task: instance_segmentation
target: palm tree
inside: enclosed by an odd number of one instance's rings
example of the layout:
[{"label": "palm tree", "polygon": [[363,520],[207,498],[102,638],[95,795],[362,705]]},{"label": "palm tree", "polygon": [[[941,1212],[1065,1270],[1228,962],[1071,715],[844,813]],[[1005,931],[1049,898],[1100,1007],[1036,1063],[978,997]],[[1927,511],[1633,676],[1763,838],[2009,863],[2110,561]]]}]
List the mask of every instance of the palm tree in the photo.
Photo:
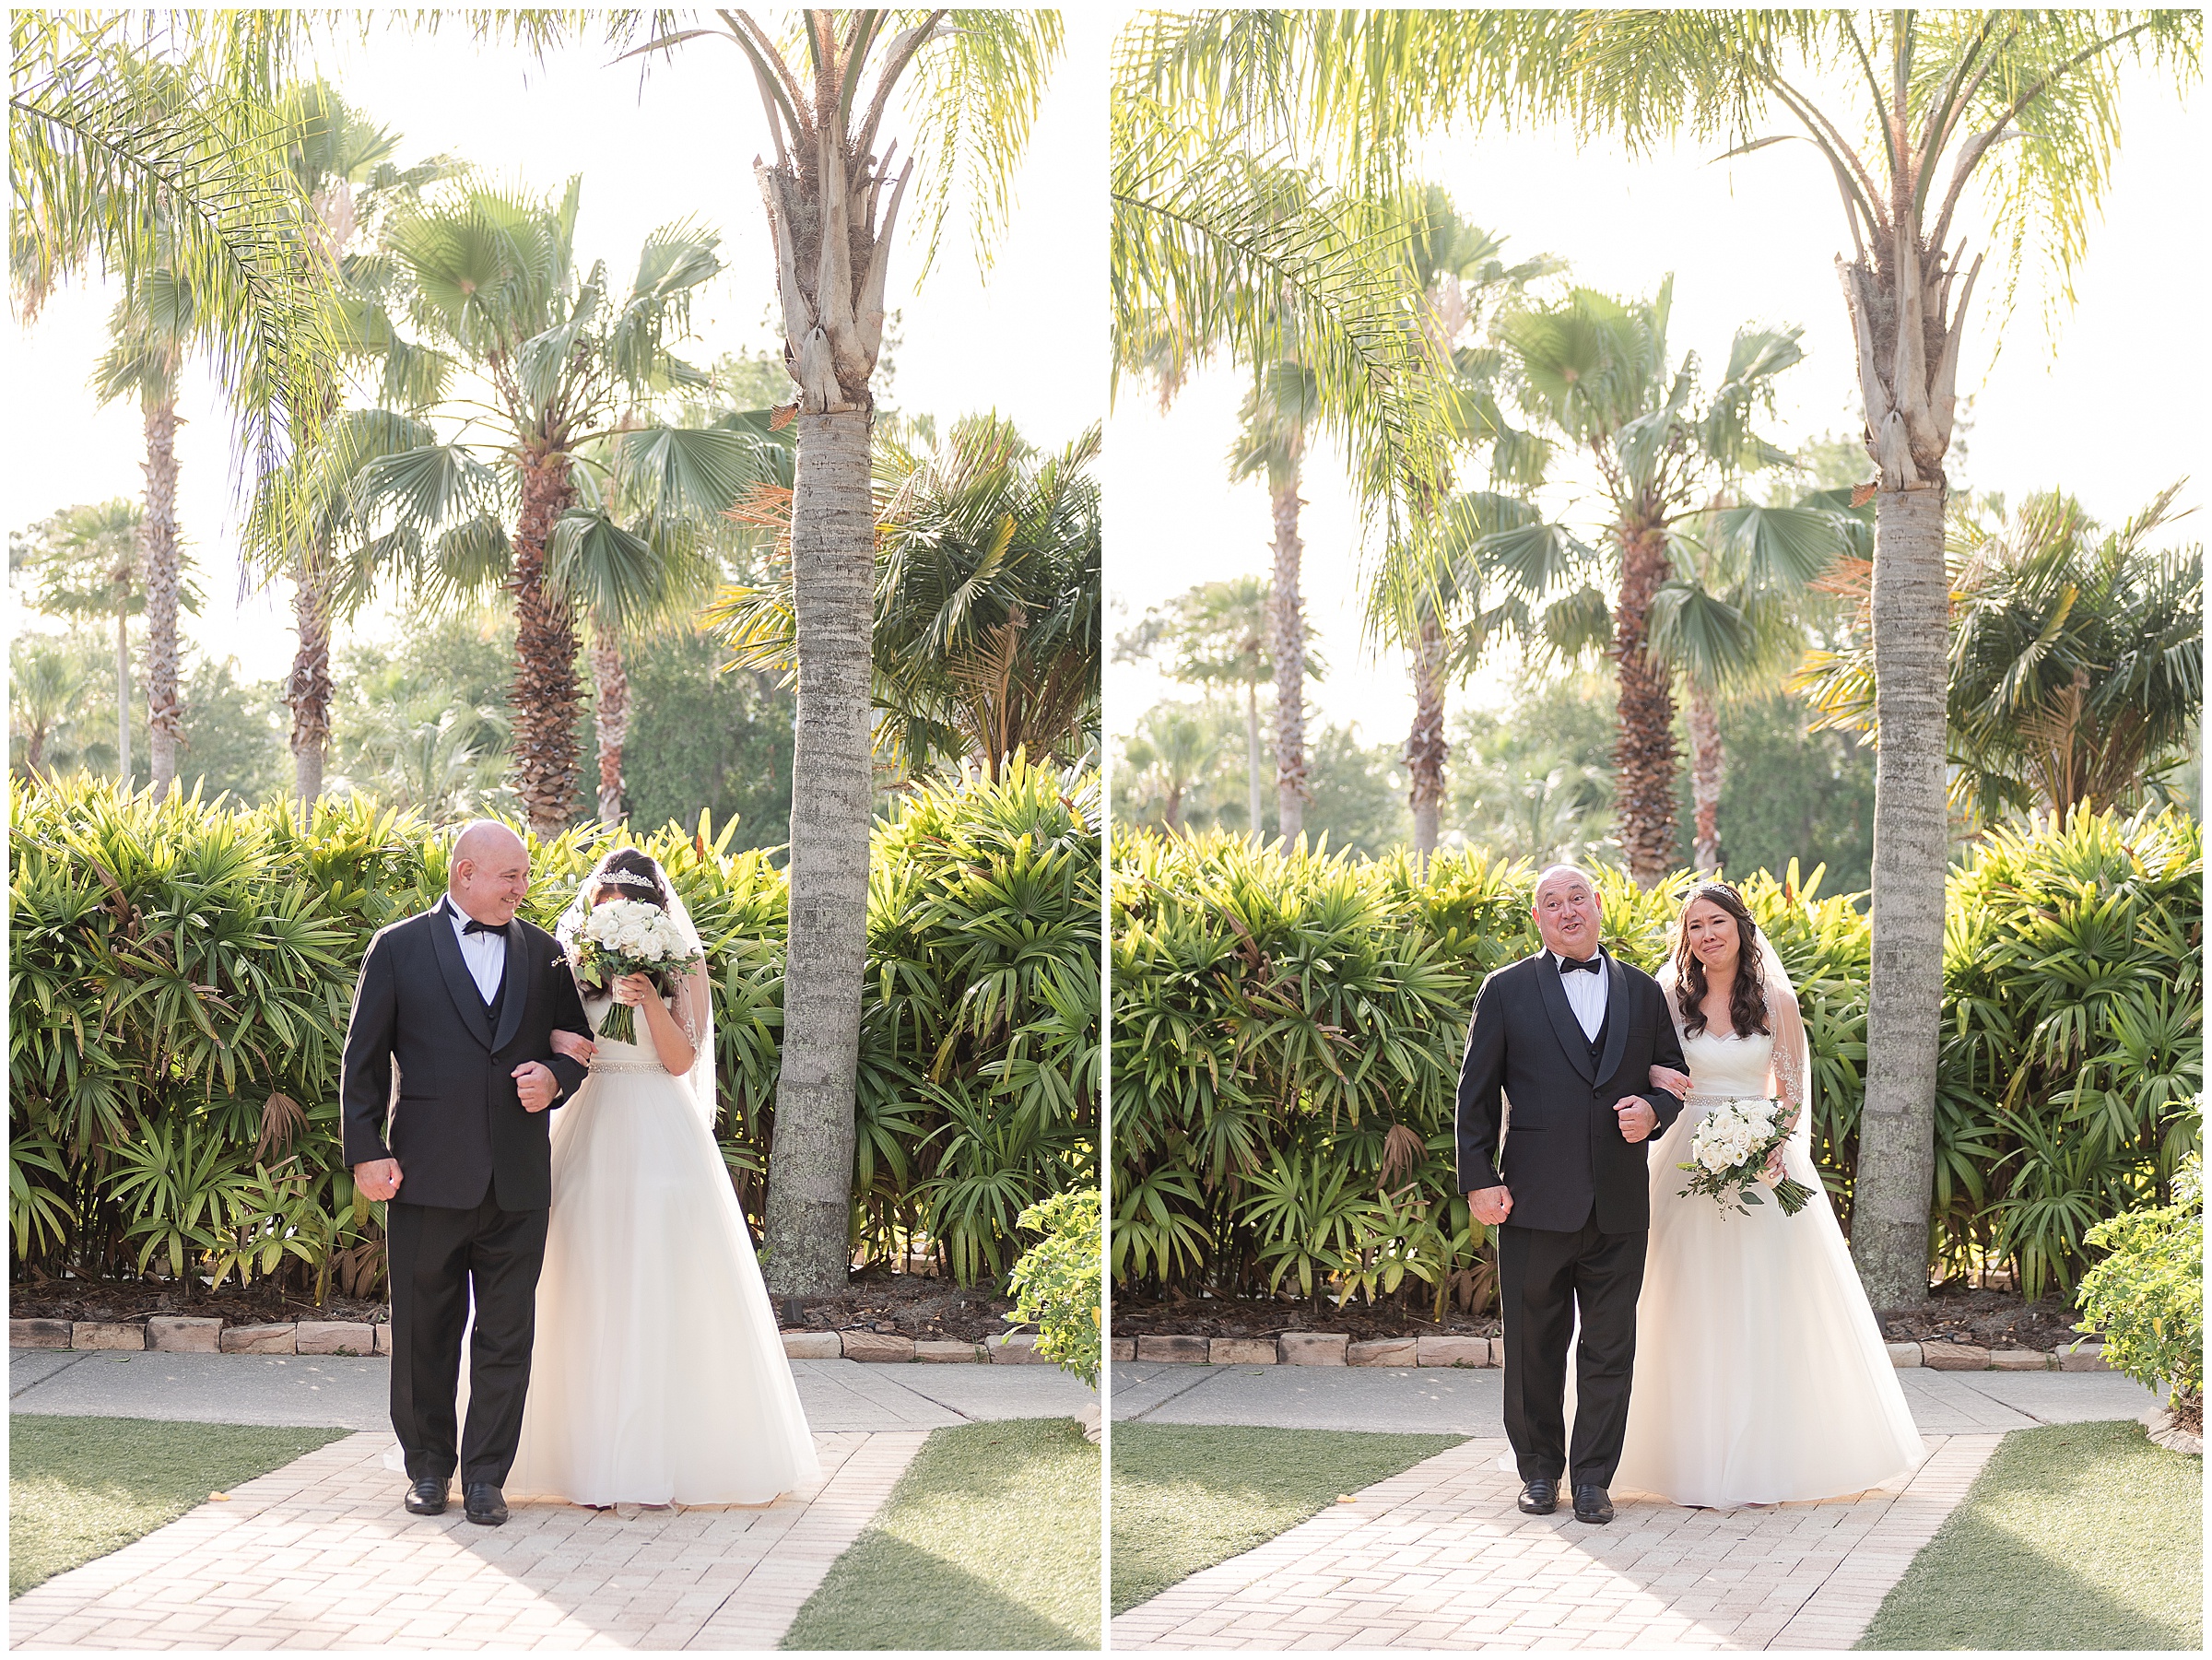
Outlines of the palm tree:
[{"label": "palm tree", "polygon": [[1926,1297],[1927,1219],[1933,1186],[1947,860],[1945,460],[1952,439],[1960,348],[1983,254],[1967,261],[1965,243],[1978,220],[2017,273],[2032,242],[2066,276],[2081,257],[2118,141],[2120,77],[2133,65],[2147,65],[2183,88],[2196,77],[2202,13],[2077,11],[1713,12],[1649,10],[1517,14],[1490,39],[1516,71],[1517,98],[1539,113],[1562,114],[1643,147],[1682,133],[1725,136],[1738,155],[1794,136],[1810,143],[1840,195],[1851,252],[1835,259],[1853,327],[1877,523],[1872,614],[1879,729],[1873,881],[1877,893],[1865,1102],[1858,1157],[1852,1247],[1876,1307],[1916,1304]]},{"label": "palm tree", "polygon": [[1311,428],[1319,422],[1319,383],[1315,373],[1297,359],[1285,358],[1261,370],[1242,403],[1238,438],[1229,459],[1232,480],[1265,476],[1274,532],[1272,573],[1268,588],[1268,652],[1275,677],[1275,776],[1278,833],[1292,843],[1303,833],[1304,805],[1311,799],[1304,727],[1305,625],[1300,581],[1303,547],[1299,532],[1300,481]]},{"label": "palm tree", "polygon": [[[795,386],[796,465],[791,513],[797,670],[784,1032],[777,1092],[776,1176],[768,1196],[766,1276],[778,1294],[832,1293],[847,1284],[873,784],[869,732],[874,532],[869,441],[896,219],[907,188],[919,175],[930,251],[940,241],[957,176],[969,184],[982,258],[1012,206],[1009,189],[1063,37],[1058,14],[1051,11],[802,12],[782,39],[747,11],[617,13],[601,26],[635,56],[706,40],[734,47],[740,95],[758,94],[775,158],[752,169],[771,232],[785,366]],[[914,154],[894,171],[895,142],[881,144],[896,95],[916,120]],[[507,26],[542,41],[582,25],[553,14],[512,14]]]},{"label": "palm tree", "polygon": [[[2202,700],[2202,548],[2154,548],[2153,536],[2171,523],[2176,485],[2117,528],[2107,530],[2061,491],[2038,492],[1994,525],[1970,512],[1954,516],[1949,542],[1948,740],[1954,805],[1985,819],[2030,807],[2063,817],[2079,803],[2130,804],[2161,773],[2183,761]],[[1804,680],[1827,724],[1874,730],[1878,703],[1873,653],[1863,625],[1842,650],[1809,657]],[[1850,567],[1835,589],[1864,606],[1870,593],[1869,566]]]},{"label": "palm tree", "polygon": [[1608,629],[1603,630],[1599,592],[1588,585],[1562,602],[1554,639],[1584,646],[1605,637],[1618,669],[1619,733],[1616,755],[1616,824],[1632,877],[1647,889],[1663,880],[1673,864],[1677,757],[1672,666],[1653,654],[1648,636],[1650,610],[1670,574],[1670,529],[1716,482],[1789,463],[1792,458],[1751,431],[1752,418],[1770,405],[1775,378],[1803,359],[1798,330],[1745,329],[1736,334],[1721,384],[1698,406],[1695,358],[1670,366],[1666,336],[1672,277],[1653,300],[1624,302],[1579,288],[1557,305],[1510,311],[1496,325],[1526,412],[1558,445],[1581,451],[1594,465],[1611,512],[1604,538],[1618,556],[1618,588]]},{"label": "palm tree", "polygon": [[[961,419],[926,452],[879,441],[877,472],[879,524],[872,652],[877,744],[912,773],[940,759],[968,762],[994,781],[1018,752],[1070,759],[1095,740],[1099,705],[1101,524],[1095,471],[1100,436],[1095,426],[1053,457],[1041,457],[1002,417]],[[795,665],[794,591],[788,551],[790,493],[773,485],[758,489],[745,517],[777,533],[779,552],[770,583],[725,587],[702,616],[733,650],[734,666],[790,671]]]},{"label": "palm tree", "polygon": [[239,413],[241,448],[265,472],[282,460],[288,412],[313,408],[333,359],[320,292],[324,276],[295,260],[302,211],[286,166],[288,133],[276,97],[308,27],[302,13],[230,9],[101,14],[20,10],[11,15],[11,276],[22,314],[34,319],[47,296],[68,277],[99,273],[118,279],[129,296],[162,285],[192,296],[199,344]]},{"label": "palm tree", "polygon": [[175,777],[182,727],[178,619],[182,592],[181,538],[177,514],[179,376],[202,326],[194,295],[173,270],[159,270],[117,305],[110,319],[111,347],[97,367],[92,385],[102,405],[134,394],[141,406],[146,457],[146,488],[139,530],[147,624],[147,689],[149,716],[150,786],[157,795],[166,793]]},{"label": "palm tree", "polygon": [[90,671],[61,645],[44,641],[31,643],[11,665],[9,707],[12,719],[24,736],[23,772],[30,780],[43,777],[47,762],[46,745],[55,730],[76,706],[91,677]]},{"label": "palm tree", "polygon": [[1803,609],[1810,583],[1830,573],[1853,545],[1852,531],[1865,528],[1829,503],[1811,502],[1794,508],[1738,506],[1724,491],[1699,521],[1678,527],[1669,539],[1676,573],[1653,596],[1648,618],[1651,654],[1678,671],[1685,688],[1691,762],[1695,867],[1716,876],[1722,865],[1718,807],[1725,764],[1720,713],[1721,700],[1743,689],[1771,686],[1796,663],[1806,642]]},{"label": "palm tree", "polygon": [[[1459,630],[1464,613],[1478,612],[1484,589],[1478,571],[1464,558],[1465,536],[1451,554],[1440,518],[1453,453],[1489,447],[1491,477],[1501,483],[1539,477],[1544,446],[1504,422],[1494,394],[1500,358],[1493,347],[1461,343],[1480,336],[1503,303],[1519,296],[1529,282],[1564,269],[1564,262],[1544,255],[1508,268],[1500,258],[1504,241],[1461,219],[1442,188],[1431,184],[1406,192],[1406,260],[1421,300],[1414,318],[1427,353],[1438,363],[1443,394],[1442,429],[1453,447],[1432,477],[1409,479],[1413,522],[1424,535],[1396,544],[1371,596],[1371,621],[1409,650],[1417,706],[1405,753],[1416,853],[1425,864],[1437,844],[1449,749],[1444,735],[1446,685],[1472,669],[1497,620]],[[1513,499],[1485,495],[1464,498],[1446,517],[1480,519],[1492,532],[1538,516]]]},{"label": "palm tree", "polygon": [[1215,759],[1214,736],[1201,719],[1188,710],[1162,704],[1148,712],[1124,747],[1124,762],[1136,778],[1138,790],[1159,799],[1163,826],[1171,834],[1181,833],[1185,798],[1206,778]]},{"label": "palm tree", "polygon": [[[352,253],[355,239],[374,227],[392,204],[459,170],[442,159],[401,171],[392,160],[400,142],[318,81],[287,88],[278,107],[290,136],[287,160],[294,187],[304,203],[306,240],[294,250],[300,268],[337,278],[324,288],[324,306],[335,313],[328,330],[347,360],[376,364],[384,400],[417,408],[441,394],[449,364],[440,354],[418,349],[401,336],[381,301],[378,264]],[[258,529],[280,544],[273,552],[292,580],[297,647],[283,694],[293,716],[290,738],[296,795],[310,804],[321,795],[329,740],[331,638],[335,621],[366,597],[335,563],[332,543],[338,523],[327,496],[307,512],[285,512],[279,491],[295,471],[272,476],[257,505]],[[312,423],[303,423],[301,453],[311,451],[324,427],[338,411],[339,387],[328,385]]]},{"label": "palm tree", "polygon": [[[470,425],[488,433],[483,446],[465,440],[441,442],[418,428],[406,448],[386,441],[354,477],[355,513],[367,522],[388,521],[402,550],[419,549],[456,589],[496,581],[512,592],[517,619],[516,674],[510,697],[514,787],[531,828],[546,837],[570,823],[581,777],[574,735],[581,693],[575,669],[579,643],[571,598],[547,566],[557,524],[579,500],[588,450],[624,411],[672,386],[704,383],[669,347],[685,333],[691,293],[721,269],[716,234],[688,223],[665,227],[648,236],[628,294],[613,298],[604,264],[579,274],[572,254],[581,182],[572,179],[558,202],[473,181],[450,199],[401,204],[386,235],[391,259],[406,283],[412,320],[432,344],[466,364],[484,384],[485,399],[470,406]],[[723,436],[700,435],[712,448]]]},{"label": "palm tree", "polygon": [[[1164,647],[1171,653],[1167,674],[1186,684],[1234,686],[1244,694],[1247,759],[1247,821],[1252,834],[1264,829],[1263,758],[1257,702],[1258,686],[1274,678],[1267,641],[1270,611],[1266,583],[1255,575],[1193,586],[1165,606],[1148,612],[1137,626],[1116,638],[1114,659],[1131,662]],[[1308,678],[1323,678],[1323,667],[1309,650],[1306,667]]]},{"label": "palm tree", "polygon": [[[31,560],[38,582],[32,602],[38,609],[55,616],[114,618],[118,778],[127,790],[132,776],[131,736],[132,704],[129,619],[145,609],[146,596],[141,574],[143,504],[126,497],[65,509],[33,530]],[[188,609],[196,608],[197,597],[185,573],[181,603]]]}]

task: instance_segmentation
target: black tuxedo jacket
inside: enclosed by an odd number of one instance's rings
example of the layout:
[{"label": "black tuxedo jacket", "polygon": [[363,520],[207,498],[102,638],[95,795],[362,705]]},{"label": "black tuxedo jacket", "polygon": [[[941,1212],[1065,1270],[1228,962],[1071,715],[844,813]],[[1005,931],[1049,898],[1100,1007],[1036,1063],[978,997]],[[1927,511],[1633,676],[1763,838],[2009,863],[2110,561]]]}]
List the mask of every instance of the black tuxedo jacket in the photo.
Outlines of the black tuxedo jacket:
[{"label": "black tuxedo jacket", "polygon": [[[390,1157],[402,1165],[399,1203],[474,1208],[492,1188],[503,1210],[544,1209],[550,1203],[549,1112],[525,1112],[512,1073],[528,1060],[547,1065],[564,1098],[582,1085],[586,1067],[550,1051],[550,1033],[557,1028],[588,1035],[590,1029],[566,960],[554,937],[518,918],[508,924],[504,982],[495,1023],[465,962],[449,916],[437,907],[379,931],[362,962],[344,1051],[341,1092],[345,1157],[349,1165]],[[400,1085],[394,1101],[391,1080],[395,1064]]]},{"label": "black tuxedo jacket", "polygon": [[[1458,1088],[1456,1120],[1457,1175],[1461,1193],[1506,1184],[1513,1196],[1508,1226],[1563,1231],[1577,1230],[1594,1216],[1600,1232],[1648,1230],[1650,1220],[1647,1149],[1681,1113],[1681,1100],[1650,1086],[1649,1069],[1653,1063],[1688,1071],[1661,989],[1650,976],[1606,955],[1607,1013],[1596,1056],[1568,1001],[1559,970],[1546,952],[1491,973],[1477,994]],[[1630,1144],[1620,1133],[1613,1103],[1630,1095],[1642,1097],[1657,1111],[1658,1127],[1644,1142]],[[1501,1092],[1512,1103],[1510,1130],[1500,1157]]]}]

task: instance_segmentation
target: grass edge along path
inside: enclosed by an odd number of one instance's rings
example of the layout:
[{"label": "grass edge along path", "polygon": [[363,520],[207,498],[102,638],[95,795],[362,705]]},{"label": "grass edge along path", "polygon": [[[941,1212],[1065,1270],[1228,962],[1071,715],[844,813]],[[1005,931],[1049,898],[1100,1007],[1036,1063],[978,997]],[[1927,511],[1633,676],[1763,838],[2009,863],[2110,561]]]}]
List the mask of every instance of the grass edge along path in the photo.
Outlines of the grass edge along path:
[{"label": "grass edge along path", "polygon": [[1888,1593],[1857,1648],[1878,1650],[2201,1650],[2203,1461],[2151,1443],[2140,1423],[2123,1420],[2054,1425],[2006,1434],[1958,1508]]},{"label": "grass edge along path", "polygon": [[354,1431],[333,1428],[214,1424],[121,1418],[12,1414],[9,1422],[8,1593],[10,1600],[55,1575],[112,1553],[231,1488],[280,1467]]},{"label": "grass edge along path", "polygon": [[1099,1648],[1100,1454],[1071,1418],[989,1421],[935,1430],[918,1452],[873,1522],[833,1564],[782,1640],[783,1649],[843,1650],[923,1649],[1093,1650]]},{"label": "grass edge along path", "polygon": [[1397,1474],[1465,1442],[1465,1436],[1121,1422],[1113,1426],[1113,1612],[1118,1615],[1208,1567],[1242,1554],[1315,1515],[1343,1496]]}]

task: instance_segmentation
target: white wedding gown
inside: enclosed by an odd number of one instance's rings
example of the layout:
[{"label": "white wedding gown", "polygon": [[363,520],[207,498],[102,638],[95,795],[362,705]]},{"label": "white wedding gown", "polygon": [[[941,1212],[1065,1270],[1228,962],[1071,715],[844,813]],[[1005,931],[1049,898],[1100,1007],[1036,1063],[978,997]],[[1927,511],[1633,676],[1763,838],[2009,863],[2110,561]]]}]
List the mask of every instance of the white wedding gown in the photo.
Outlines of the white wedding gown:
[{"label": "white wedding gown", "polygon": [[1705,1111],[1722,1098],[1770,1095],[1773,1038],[1696,1032],[1682,1041],[1693,1085],[1684,1111],[1651,1153],[1652,1219],[1625,1445],[1613,1487],[1659,1494],[1683,1504],[1715,1507],[1822,1499],[1867,1489],[1916,1466],[1925,1454],[1842,1235],[1809,1154],[1809,1136],[1803,1125],[1783,1150],[1786,1173],[1814,1190],[1810,1203],[1794,1217],[1785,1217],[1768,1190],[1746,1216],[1708,1196],[1682,1197],[1690,1137]]},{"label": "white wedding gown", "polygon": [[[816,1452],[747,1230],[707,1119],[684,1078],[667,1073],[651,1048],[598,1038],[589,1082],[558,1112],[552,1129],[552,1199],[544,1266],[538,1288],[532,1371],[516,1459],[504,1488],[508,1498],[557,1497],[592,1505],[763,1503],[819,1478]],[[594,996],[584,1005],[596,1030],[610,1003]]]}]

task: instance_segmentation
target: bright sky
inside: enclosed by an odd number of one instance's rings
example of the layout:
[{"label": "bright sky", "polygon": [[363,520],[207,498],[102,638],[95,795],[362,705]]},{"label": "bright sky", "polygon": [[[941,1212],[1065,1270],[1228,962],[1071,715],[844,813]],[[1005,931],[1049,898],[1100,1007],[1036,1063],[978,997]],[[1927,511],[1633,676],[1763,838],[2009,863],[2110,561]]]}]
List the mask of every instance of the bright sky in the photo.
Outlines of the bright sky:
[{"label": "bright sky", "polygon": [[[693,361],[771,344],[772,256],[750,163],[768,140],[750,75],[734,44],[711,39],[688,43],[654,69],[640,95],[637,63],[610,65],[598,47],[561,52],[542,68],[527,52],[479,48],[453,29],[429,39],[388,29],[324,59],[323,73],[352,104],[402,135],[401,161],[447,152],[547,193],[582,174],[579,264],[604,257],[618,286],[628,286],[643,237],[658,225],[694,216],[721,230],[726,270],[694,306]],[[903,313],[893,398],[900,408],[941,418],[995,407],[1039,444],[1057,448],[1104,412],[1107,384],[1105,59],[1112,18],[1068,14],[1067,46],[1018,184],[1018,211],[987,281],[979,276],[963,217],[950,221],[935,268],[918,291],[920,219],[908,206],[891,270],[891,304]],[[61,507],[142,490],[143,437],[134,404],[98,409],[84,385],[102,348],[112,291],[80,288],[57,295],[31,329],[0,328],[9,347],[6,524],[18,529]],[[229,418],[204,372],[187,376],[181,449],[182,523],[206,576],[207,612],[185,630],[235,655],[250,678],[280,674],[292,651],[288,590],[239,598],[234,528],[240,513]]]},{"label": "bright sky", "polygon": [[[2206,215],[2186,204],[2202,201],[2206,131],[2200,106],[2184,113],[2170,95],[2147,87],[2124,103],[2126,127],[2104,209],[2053,341],[2042,324],[2044,288],[2025,280],[1997,350],[2003,283],[1985,266],[1964,345],[1960,388],[1974,398],[1963,482],[2012,494],[2061,484],[2108,520],[2123,519],[2175,479],[2194,475],[2183,501],[2203,502],[2206,466]],[[1669,351],[1695,350],[1716,371],[1743,324],[1804,324],[1809,359],[1783,379],[1777,431],[1785,442],[1859,427],[1848,325],[1831,258],[1849,241],[1833,184],[1809,144],[1787,144],[1716,165],[1722,143],[1630,159],[1615,145],[1577,151],[1571,135],[1557,130],[1433,142],[1419,172],[1447,188],[1462,218],[1505,236],[1508,261],[1549,252],[1568,259],[1572,280],[1621,296],[1653,293],[1668,271],[1676,275]],[[1164,418],[1142,386],[1125,382],[1108,430],[1110,635],[1190,584],[1271,569],[1272,529],[1263,480],[1230,486],[1225,465],[1245,380],[1225,366],[1194,379]],[[1308,692],[1325,720],[1358,721],[1365,742],[1402,745],[1414,707],[1404,657],[1361,650],[1361,516],[1335,456],[1310,464],[1305,487],[1303,592],[1333,674]],[[1193,696],[1145,665],[1108,667],[1111,728],[1123,733],[1159,696]],[[1502,670],[1453,693],[1453,704],[1500,700]]]}]

